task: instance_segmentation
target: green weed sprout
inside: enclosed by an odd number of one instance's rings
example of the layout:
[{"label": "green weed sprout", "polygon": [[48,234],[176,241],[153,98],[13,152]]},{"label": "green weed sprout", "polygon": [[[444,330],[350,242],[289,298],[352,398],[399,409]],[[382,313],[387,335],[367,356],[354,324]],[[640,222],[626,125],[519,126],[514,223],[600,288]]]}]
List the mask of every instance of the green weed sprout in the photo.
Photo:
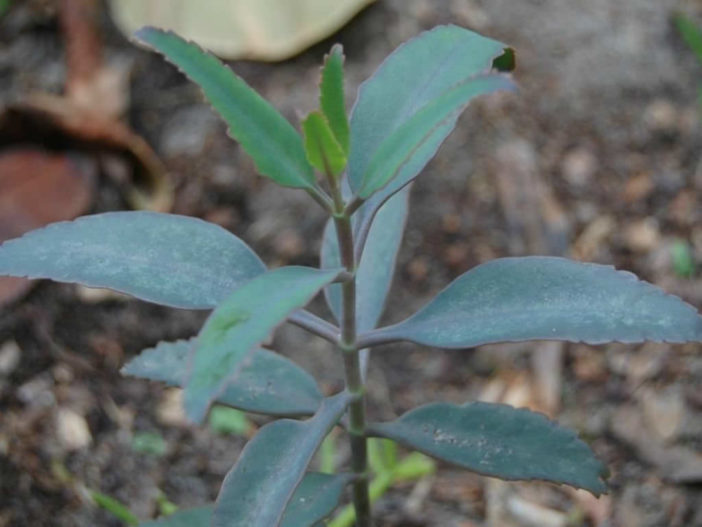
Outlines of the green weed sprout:
[{"label": "green weed sprout", "polygon": [[[440,26],[400,46],[361,87],[349,119],[344,106],[342,49],[334,45],[322,68],[319,107],[301,122],[302,134],[218,59],[174,34],[149,27],[139,31],[136,37],[167,57],[203,89],[206,98],[225,120],[233,137],[253,159],[259,173],[281,185],[305,191],[330,217],[323,235],[320,268],[288,266],[270,270],[243,241],[214,224],[184,216],[146,212],[111,212],[55,224],[0,245],[0,275],[27,276],[115,289],[144,300],[179,308],[213,310],[198,335],[191,340],[161,343],[128,362],[123,373],[184,387],[184,407],[191,421],[203,423],[213,402],[277,418],[255,433],[224,480],[215,504],[180,512],[146,526],[211,525],[218,527],[316,526],[332,513],[349,485],[356,526],[372,525],[367,443],[370,437],[389,439],[409,449],[480,474],[507,480],[543,480],[585,489],[597,495],[606,491],[605,468],[577,435],[538,413],[499,404],[471,402],[462,405],[434,402],[414,409],[390,422],[371,422],[366,418],[365,390],[368,349],[403,340],[427,347],[464,349],[495,342],[553,339],[587,343],[659,341],[702,341],[702,320],[695,308],[628,273],[604,266],[551,257],[500,258],[463,273],[414,315],[396,324],[378,328],[408,210],[409,187],[451,131],[464,108],[474,97],[514,88],[508,73],[514,66],[514,53],[505,45],[456,26]],[[261,346],[273,330],[286,320],[332,343],[345,369],[345,390],[324,397],[312,376],[284,357]],[[308,465],[327,434],[340,424],[350,440],[351,460],[347,471],[333,474],[308,472]],[[337,321],[327,321],[304,308],[321,291]],[[347,513],[338,523],[348,525]]]}]

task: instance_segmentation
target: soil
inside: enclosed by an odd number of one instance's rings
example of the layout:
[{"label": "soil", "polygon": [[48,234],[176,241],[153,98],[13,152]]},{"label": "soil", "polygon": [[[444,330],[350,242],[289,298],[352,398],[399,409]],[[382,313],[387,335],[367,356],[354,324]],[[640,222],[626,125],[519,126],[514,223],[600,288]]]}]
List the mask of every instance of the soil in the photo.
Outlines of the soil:
[{"label": "soil", "polygon": [[[519,93],[480,99],[467,110],[455,131],[415,184],[409,221],[384,322],[401,321],[467,268],[496,257],[537,253],[564,255],[628,269],[698,307],[702,306],[702,264],[685,277],[675,254],[685,247],[696,262],[702,262],[702,117],[698,100],[702,68],[675,31],[671,15],[680,8],[702,21],[700,1],[650,0],[567,2],[560,0],[382,0],[364,11],[333,37],[283,64],[232,62],[234,69],[294,122],[316,106],[319,61],[334,41],[345,45],[349,106],[358,86],[393,48],[421,31],[443,23],[456,23],[508,43],[517,49]],[[448,352],[403,345],[381,347],[372,356],[369,412],[374,419],[387,419],[428,401],[501,400],[550,412],[563,424],[576,428],[611,470],[609,495],[599,500],[547,484],[502,484],[443,466],[431,479],[393,489],[376,506],[379,526],[457,527],[547,525],[641,527],[702,526],[702,358],[700,345],[564,345],[549,352],[545,343],[527,343]],[[118,371],[125,361],[159,341],[190,337],[197,332],[207,313],[169,309],[115,296],[91,296],[77,286],[44,282],[0,313],[0,526],[118,526],[121,521],[91,503],[87,489],[98,490],[127,504],[140,519],[155,517],[159,495],[185,508],[211,501],[246,440],[185,424],[173,408],[174,392],[160,385],[121,377]],[[173,212],[205,218],[227,227],[256,249],[269,265],[316,265],[324,216],[303,193],[278,188],[254,174],[253,164],[225,134],[223,125],[202,100],[197,89],[159,57],[131,45],[105,16],[101,23],[109,61],[132,63],[129,122],[152,144],[166,164],[177,187]],[[60,34],[51,1],[17,1],[0,20],[0,104],[34,91],[60,92],[65,78]],[[340,364],[324,342],[287,325],[277,332],[273,346],[309,369],[329,393],[341,386]],[[125,207],[110,179],[102,179],[92,213]],[[136,451],[131,444],[134,433],[155,432],[166,441],[161,456]],[[328,317],[321,300],[312,308]]]}]

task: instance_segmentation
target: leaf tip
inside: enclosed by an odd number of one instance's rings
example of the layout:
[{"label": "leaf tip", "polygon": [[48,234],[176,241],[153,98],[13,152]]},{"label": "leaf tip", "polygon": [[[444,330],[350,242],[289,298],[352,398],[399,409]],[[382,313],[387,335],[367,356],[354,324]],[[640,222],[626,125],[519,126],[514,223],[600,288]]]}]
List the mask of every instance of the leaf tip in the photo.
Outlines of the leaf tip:
[{"label": "leaf tip", "polygon": [[493,59],[492,64],[493,68],[500,72],[512,72],[516,67],[516,55],[514,49],[511,47],[506,47],[502,49],[502,53]]}]

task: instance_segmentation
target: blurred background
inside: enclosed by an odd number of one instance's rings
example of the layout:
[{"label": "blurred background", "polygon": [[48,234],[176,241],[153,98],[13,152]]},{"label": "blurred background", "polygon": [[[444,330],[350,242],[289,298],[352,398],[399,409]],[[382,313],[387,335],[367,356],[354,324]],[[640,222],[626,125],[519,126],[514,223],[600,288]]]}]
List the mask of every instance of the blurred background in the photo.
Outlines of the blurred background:
[{"label": "blurred background", "polygon": [[[0,242],[49,222],[101,211],[146,208],[196,216],[222,225],[247,241],[271,265],[317,265],[324,215],[303,193],[279,188],[255,175],[252,161],[226,136],[224,125],[202,100],[198,89],[159,57],[136,46],[127,36],[142,23],[170,26],[218,52],[236,71],[295,124],[316,106],[320,60],[335,41],[345,45],[348,108],[359,85],[398,44],[438,24],[457,23],[515,47],[519,93],[485,97],[473,103],[413,189],[409,221],[384,322],[395,322],[414,312],[454,277],[485,260],[508,255],[549,254],[608,264],[631,271],[702,308],[702,39],[702,0],[546,0],[210,1],[176,1],[0,0]],[[104,506],[106,496],[125,504],[139,518],[211,501],[246,440],[265,420],[255,416],[228,416],[201,429],[188,425],[180,409],[180,391],[118,375],[123,362],[157,341],[191,337],[199,328],[205,313],[168,309],[73,285],[0,279],[0,527],[125,525]],[[409,345],[386,346],[373,353],[370,374],[370,415],[387,420],[425,401],[490,400],[541,410],[576,429],[611,468],[611,494],[602,498],[552,485],[501,483],[442,466],[437,474],[394,489],[376,506],[379,526],[490,527],[554,526],[702,527],[702,358],[700,345],[588,345],[534,342],[441,352]],[[342,386],[339,365],[325,342],[284,326],[276,335],[274,347],[307,367],[330,393]],[[339,463],[348,454],[339,443]],[[319,300],[313,309],[327,313]]]}]

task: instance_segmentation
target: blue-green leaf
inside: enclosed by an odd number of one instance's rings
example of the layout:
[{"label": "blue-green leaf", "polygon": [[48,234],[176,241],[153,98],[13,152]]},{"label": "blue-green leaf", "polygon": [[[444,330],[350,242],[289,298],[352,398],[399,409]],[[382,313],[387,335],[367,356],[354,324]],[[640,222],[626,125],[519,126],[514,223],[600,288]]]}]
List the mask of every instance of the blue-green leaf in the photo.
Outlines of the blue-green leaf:
[{"label": "blue-green leaf", "polygon": [[191,217],[142,211],[132,212],[113,212],[82,217],[74,221],[55,223],[0,245],[0,275],[46,278],[63,282],[81,283],[88,286],[109,288],[155,303],[176,307],[196,309],[211,309],[240,285],[265,271],[265,266],[247,245],[235,236],[219,226]]},{"label": "blue-green leaf", "polygon": [[294,492],[303,478],[306,468],[323,439],[342,416],[350,401],[350,396],[346,391],[333,397],[325,399],[317,413],[307,421],[279,420],[264,426],[243,450],[238,461],[225,478],[218,497],[212,523],[213,527],[270,527],[279,525]]},{"label": "blue-green leaf", "polygon": [[305,188],[315,188],[315,179],[313,171],[306,159],[301,137],[283,116],[230,69],[222,64],[217,58],[171,32],[164,31],[151,27],[145,27],[136,32],[135,37],[161,53],[201,87],[207,99],[227,123],[230,133],[253,159],[259,172],[282,186]]},{"label": "blue-green leaf", "polygon": [[565,484],[584,489],[598,495],[606,491],[605,483],[606,469],[595,457],[590,449],[573,431],[561,427],[542,414],[499,404],[476,402],[460,406],[448,403],[437,403],[425,405],[410,411],[393,422],[370,424],[369,435],[388,438],[431,456],[484,475],[510,480],[542,480]]},{"label": "blue-green leaf", "polygon": [[310,527],[316,525],[330,515],[337,506],[345,488],[352,479],[351,474],[339,474],[333,475],[308,472],[296,489],[286,509],[281,522],[281,527]]},{"label": "blue-green leaf", "polygon": [[[338,504],[345,487],[351,479],[351,475],[347,474],[330,475],[310,472],[306,474],[294,493],[286,509],[280,525],[282,527],[311,527],[316,525],[330,514]],[[140,527],[211,527],[214,507],[210,505],[177,512],[166,518],[140,524]]]},{"label": "blue-green leaf", "polygon": [[[387,201],[378,212],[375,222],[371,226],[357,271],[356,287],[357,291],[356,301],[357,327],[358,331],[366,331],[375,327],[383,311],[387,294],[392,283],[397,255],[401,242],[409,207],[408,201],[410,189],[408,187]],[[333,222],[329,222],[324,233],[321,258],[323,267],[332,268],[340,266],[340,260],[336,235]],[[341,315],[341,285],[332,284],[324,289],[327,301],[334,315],[339,319]]]},{"label": "blue-green leaf", "polygon": [[268,335],[294,311],[304,306],[326,285],[336,279],[341,270],[324,270],[292,266],[273,270],[251,280],[237,289],[211,313],[197,338],[195,355],[192,360],[193,368],[185,389],[184,404],[187,413],[195,422],[203,419],[211,402],[239,375],[242,368],[252,357],[252,353]]},{"label": "blue-green leaf", "polygon": [[[369,80],[362,85],[351,116],[351,146],[348,169],[350,187],[356,192],[360,189],[369,165],[381,145],[420,110],[456,85],[474,76],[488,73],[493,67],[493,61],[505,53],[506,49],[503,44],[459,27],[451,25],[434,28],[403,44],[388,57]],[[456,115],[433,132],[431,137],[404,164],[396,177],[397,184],[390,184],[382,190],[374,201],[377,208],[406,182],[414,178],[434,155],[441,144],[455,126]]]},{"label": "blue-green leaf", "polygon": [[[217,397],[217,401],[245,411],[280,416],[294,416],[311,415],[317,410],[323,398],[313,377],[290,360],[274,352],[259,348],[253,351],[250,361],[245,363],[236,379],[226,385],[222,393]],[[188,357],[194,349],[195,339],[172,342],[161,342],[154,348],[145,350],[126,364],[122,369],[123,374],[152,380],[161,381],[173,386],[184,387],[188,372]]]},{"label": "blue-green leaf", "polygon": [[373,340],[407,340],[426,345],[447,348],[462,348],[497,342],[529,340],[556,340],[581,341],[593,344],[615,341],[631,343],[647,340],[673,342],[702,341],[702,320],[695,308],[626,272],[608,266],[582,263],[555,257],[500,258],[483,264],[460,276],[416,314],[400,323],[377,331]]},{"label": "blue-green leaf", "polygon": [[368,163],[357,192],[358,196],[365,199],[390,183],[394,193],[418,175],[413,171],[405,171],[404,167],[414,162],[415,156],[422,152],[426,145],[431,145],[435,151],[434,141],[436,132],[443,129],[448,125],[454,125],[458,116],[472,99],[479,95],[513,88],[513,84],[506,76],[495,74],[485,74],[476,76],[466,80],[451,88],[419,110],[396,129],[379,145],[375,153]]}]

